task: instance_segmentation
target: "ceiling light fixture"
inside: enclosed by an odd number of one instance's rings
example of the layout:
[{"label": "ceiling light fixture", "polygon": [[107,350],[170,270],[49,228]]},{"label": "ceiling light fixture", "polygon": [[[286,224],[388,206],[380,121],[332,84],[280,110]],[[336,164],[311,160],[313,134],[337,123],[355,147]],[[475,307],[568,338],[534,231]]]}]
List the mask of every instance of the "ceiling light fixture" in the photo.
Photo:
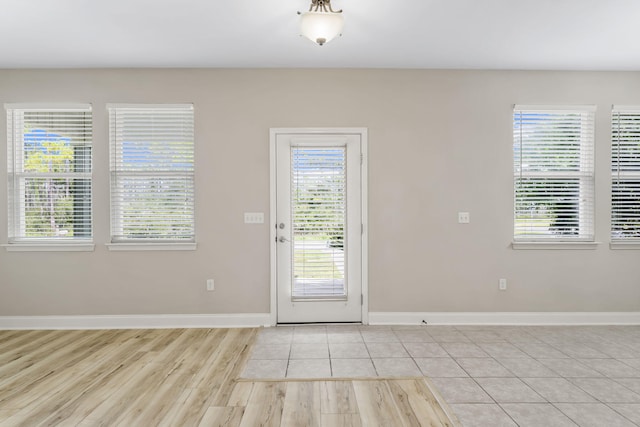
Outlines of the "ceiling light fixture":
[{"label": "ceiling light fixture", "polygon": [[342,10],[334,11],[329,0],[311,0],[311,4],[308,12],[304,13],[298,12],[301,16],[300,29],[302,35],[321,46],[330,41],[335,37],[340,35],[344,24]]}]

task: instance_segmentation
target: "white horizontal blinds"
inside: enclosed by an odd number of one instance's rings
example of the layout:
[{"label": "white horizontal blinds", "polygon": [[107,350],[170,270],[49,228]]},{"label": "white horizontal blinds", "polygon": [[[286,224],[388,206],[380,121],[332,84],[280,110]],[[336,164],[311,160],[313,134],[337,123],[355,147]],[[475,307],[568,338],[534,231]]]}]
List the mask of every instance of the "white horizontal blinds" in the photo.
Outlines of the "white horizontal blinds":
[{"label": "white horizontal blinds", "polygon": [[514,110],[514,239],[518,241],[570,241],[579,240],[592,241],[594,237],[594,108],[561,108],[516,106]]},{"label": "white horizontal blinds", "polygon": [[112,242],[175,242],[195,241],[194,210],[194,118],[192,105],[109,105],[111,156],[111,178]]},{"label": "white horizontal blinds", "polygon": [[294,299],[315,298],[346,298],[345,273],[346,262],[344,249],[346,221],[346,147],[299,147],[291,148],[291,204],[293,223],[292,243],[293,247],[293,272],[292,295]]},{"label": "white horizontal blinds", "polygon": [[619,241],[640,240],[640,106],[614,106],[612,114],[612,202],[611,225],[611,239]]},{"label": "white horizontal blinds", "polygon": [[92,236],[92,163],[92,113],[90,105],[58,106],[53,107],[16,104],[7,104],[9,195],[9,242],[32,241],[67,241],[90,240]]}]

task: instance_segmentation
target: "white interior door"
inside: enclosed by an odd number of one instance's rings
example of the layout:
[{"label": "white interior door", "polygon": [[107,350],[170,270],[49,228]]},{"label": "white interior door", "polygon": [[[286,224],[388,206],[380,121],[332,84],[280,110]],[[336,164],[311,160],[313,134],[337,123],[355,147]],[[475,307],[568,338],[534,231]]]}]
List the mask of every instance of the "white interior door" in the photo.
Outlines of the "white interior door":
[{"label": "white interior door", "polygon": [[358,322],[362,320],[362,225],[361,168],[362,157],[361,134],[306,134],[280,133],[275,135],[276,200],[275,231],[277,312],[277,323],[330,322]]}]

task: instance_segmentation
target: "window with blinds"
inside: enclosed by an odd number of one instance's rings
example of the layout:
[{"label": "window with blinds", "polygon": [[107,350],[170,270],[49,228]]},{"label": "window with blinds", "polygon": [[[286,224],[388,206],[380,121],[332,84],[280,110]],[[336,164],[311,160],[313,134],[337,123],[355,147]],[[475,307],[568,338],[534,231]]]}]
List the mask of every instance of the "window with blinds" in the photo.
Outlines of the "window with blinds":
[{"label": "window with blinds", "polygon": [[8,202],[9,212],[8,231],[9,243],[30,242],[67,242],[90,241],[92,237],[92,110],[89,104],[59,106],[6,104],[7,118],[8,170]]},{"label": "window with blinds", "polygon": [[513,118],[514,190],[514,241],[594,241],[594,107],[548,107],[515,105]]},{"label": "window with blinds", "polygon": [[112,243],[134,243],[153,242],[162,243],[195,241],[194,186],[194,120],[193,105],[109,105],[111,165],[111,223]]},{"label": "window with blinds", "polygon": [[293,147],[291,155],[291,202],[293,225],[293,266],[292,295],[293,299],[315,298],[341,299],[346,297],[345,274],[346,257],[344,249],[346,216],[346,147]]},{"label": "window with blinds", "polygon": [[611,241],[640,241],[640,106],[614,106],[612,113],[612,190],[611,213]]}]

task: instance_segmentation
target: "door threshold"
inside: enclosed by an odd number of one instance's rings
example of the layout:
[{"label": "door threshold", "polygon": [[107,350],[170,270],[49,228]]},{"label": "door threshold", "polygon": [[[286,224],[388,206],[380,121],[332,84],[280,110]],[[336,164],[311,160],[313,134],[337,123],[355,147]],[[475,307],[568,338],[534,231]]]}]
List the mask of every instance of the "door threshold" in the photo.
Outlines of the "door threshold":
[{"label": "door threshold", "polygon": [[327,326],[338,325],[336,326],[343,325],[360,325],[364,324],[360,321],[355,321],[353,322],[303,322],[281,323],[277,323],[275,327],[282,326],[286,327],[297,326]]}]

